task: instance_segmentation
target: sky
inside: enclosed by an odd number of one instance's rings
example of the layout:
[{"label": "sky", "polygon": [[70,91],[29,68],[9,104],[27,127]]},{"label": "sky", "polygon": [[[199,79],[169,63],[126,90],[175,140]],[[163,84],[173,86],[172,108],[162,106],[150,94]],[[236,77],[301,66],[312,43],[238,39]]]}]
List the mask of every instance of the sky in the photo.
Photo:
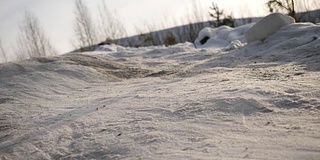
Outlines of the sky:
[{"label": "sky", "polygon": [[[220,8],[225,10],[226,13],[232,13],[235,17],[258,16],[264,16],[268,12],[265,6],[266,0],[197,0],[199,1],[193,0],[104,0],[109,10],[115,13],[121,21],[126,29],[129,35],[133,35],[137,33],[137,28],[144,29],[146,24],[150,24],[154,25],[166,23],[169,27],[174,25],[172,21],[178,21],[180,22],[185,19],[187,14],[192,12],[194,2],[198,2],[204,17],[207,17],[212,2],[216,3]],[[74,49],[71,43],[74,36],[73,30],[74,18],[74,0],[0,0],[0,38],[2,41],[4,48],[9,52],[14,50],[19,31],[19,24],[21,21],[25,11],[30,11],[37,17],[46,34],[55,48],[62,54],[70,51]],[[102,0],[83,0],[85,4],[89,7],[94,21],[98,16],[98,7]]]}]

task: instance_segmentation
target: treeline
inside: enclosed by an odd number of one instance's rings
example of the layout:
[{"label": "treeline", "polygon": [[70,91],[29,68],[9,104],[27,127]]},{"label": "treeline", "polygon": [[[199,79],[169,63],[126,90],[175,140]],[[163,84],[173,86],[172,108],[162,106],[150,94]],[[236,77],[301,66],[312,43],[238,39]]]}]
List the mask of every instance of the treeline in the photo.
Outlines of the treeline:
[{"label": "treeline", "polygon": [[[89,7],[85,4],[83,0],[74,0],[74,36],[71,42],[76,51],[91,51],[100,45],[113,43],[124,46],[133,47],[138,47],[156,45],[164,45],[168,46],[185,42],[194,42],[200,30],[206,27],[218,27],[224,25],[234,27],[257,21],[259,18],[241,18],[235,19],[232,12],[228,13],[219,7],[215,2],[211,4],[209,13],[204,15],[198,0],[192,1],[192,8],[186,16],[185,20],[174,20],[174,26],[181,26],[176,28],[164,29],[169,28],[166,22],[170,17],[165,16],[163,22],[158,26],[151,24],[146,24],[144,28],[135,27],[138,35],[131,37],[127,37],[127,32],[122,23],[116,15],[109,11],[104,0],[101,0],[98,9],[99,13],[98,17],[93,19]],[[59,54],[49,39],[36,16],[31,11],[26,11],[23,19],[19,24],[19,34],[17,38],[17,42],[13,52],[17,60],[23,60],[31,57],[46,56],[53,56]],[[320,6],[318,2],[313,0],[312,4],[307,0],[269,0],[266,5],[270,12],[278,12],[290,15],[295,18],[297,22],[311,22],[316,23],[320,21],[320,11],[300,13],[296,12],[307,11],[310,6]],[[9,53],[4,47],[0,37],[0,62],[9,62]],[[208,15],[211,20],[209,21],[205,20]]]}]

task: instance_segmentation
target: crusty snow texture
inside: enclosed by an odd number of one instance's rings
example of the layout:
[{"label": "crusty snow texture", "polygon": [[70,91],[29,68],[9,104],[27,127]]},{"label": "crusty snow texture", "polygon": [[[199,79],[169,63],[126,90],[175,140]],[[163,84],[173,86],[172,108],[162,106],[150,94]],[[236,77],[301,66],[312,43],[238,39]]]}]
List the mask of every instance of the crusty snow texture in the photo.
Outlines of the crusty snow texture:
[{"label": "crusty snow texture", "polygon": [[[40,57],[14,63],[0,64],[0,160],[38,159],[85,160],[89,159],[162,160],[170,159],[174,160],[249,159],[262,159],[319,160],[320,154],[320,37],[320,26],[307,23],[294,23],[282,27],[275,33],[267,37],[264,42],[252,43],[245,45],[240,40],[232,38],[243,34],[230,34],[237,29],[221,28],[221,33],[207,29],[211,36],[231,43],[225,49],[208,48],[196,49],[191,42],[168,47],[158,46],[135,48],[127,48],[114,45],[101,46],[96,52],[75,53],[54,57]],[[247,27],[240,29],[243,33]]]}]

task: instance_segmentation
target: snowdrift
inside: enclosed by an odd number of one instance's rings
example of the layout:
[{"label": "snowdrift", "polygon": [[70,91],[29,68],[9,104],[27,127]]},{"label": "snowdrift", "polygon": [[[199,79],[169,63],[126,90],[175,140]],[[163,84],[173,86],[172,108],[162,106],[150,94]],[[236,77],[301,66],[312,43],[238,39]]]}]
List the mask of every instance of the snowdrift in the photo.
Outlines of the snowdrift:
[{"label": "snowdrift", "polygon": [[257,23],[253,23],[241,26],[236,28],[232,28],[227,26],[223,26],[216,28],[210,28],[208,27],[201,30],[196,40],[195,41],[195,45],[199,48],[205,48],[228,49],[235,49],[243,46],[244,43],[249,43],[257,41],[263,41],[270,36],[278,31],[280,28],[295,22],[294,18],[278,13],[273,13],[263,18],[259,21]]},{"label": "snowdrift", "polygon": [[214,48],[219,49],[226,48],[230,43],[238,41],[238,42],[242,43],[246,43],[246,40],[244,36],[244,33],[254,25],[256,23],[252,23],[250,24],[244,25],[236,28],[232,28],[227,26],[223,26],[216,28],[210,28],[208,27],[201,30],[196,40],[195,41],[195,45],[199,48]]},{"label": "snowdrift", "polygon": [[282,27],[295,22],[295,21],[292,17],[278,13],[274,13],[265,17],[259,21],[251,28],[246,32],[245,33],[245,37],[247,42],[249,43],[255,41],[262,41],[264,40],[271,35],[275,33]]},{"label": "snowdrift", "polygon": [[[318,159],[320,155],[319,147],[320,127],[320,73],[320,27],[309,23],[293,23],[284,26],[261,42],[246,43],[244,35],[254,24],[233,29],[228,27],[220,28],[220,32],[207,28],[200,35],[211,35],[204,46],[213,46],[217,48],[208,48],[196,49],[190,42],[169,47],[159,46],[140,48],[127,48],[114,45],[104,45],[94,52],[68,54],[56,57],[36,58],[14,63],[0,64],[0,159],[7,159],[262,159]],[[242,46],[227,49],[231,42]],[[212,43],[220,39],[224,41],[218,44]]]}]

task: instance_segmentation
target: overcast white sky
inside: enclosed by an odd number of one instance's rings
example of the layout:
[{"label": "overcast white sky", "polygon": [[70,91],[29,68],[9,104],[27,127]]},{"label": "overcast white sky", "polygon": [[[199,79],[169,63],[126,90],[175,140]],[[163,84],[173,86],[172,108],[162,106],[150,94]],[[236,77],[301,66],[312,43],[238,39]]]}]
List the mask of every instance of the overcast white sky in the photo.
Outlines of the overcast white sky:
[{"label": "overcast white sky", "polygon": [[[28,10],[34,13],[39,20],[41,25],[54,46],[58,49],[60,53],[64,53],[73,49],[70,42],[73,36],[73,21],[74,17],[73,13],[74,7],[74,0],[0,0],[0,36],[6,49],[11,51],[14,47],[16,42],[15,40],[18,35],[18,22],[22,19],[24,11]],[[184,17],[192,7],[192,0],[105,0],[106,3],[109,9],[116,12],[130,35],[135,34],[136,28],[144,28],[144,23],[153,24],[160,23],[165,20],[164,14],[173,19],[183,19]],[[256,16],[262,16],[268,13],[267,12],[265,5],[266,0],[199,0],[203,9],[203,15],[207,16],[212,2],[217,3],[220,8],[225,10],[228,14],[232,12],[235,16],[245,16],[249,15]],[[96,16],[98,6],[101,2],[101,0],[83,0],[90,7],[93,17],[96,18]]]}]

